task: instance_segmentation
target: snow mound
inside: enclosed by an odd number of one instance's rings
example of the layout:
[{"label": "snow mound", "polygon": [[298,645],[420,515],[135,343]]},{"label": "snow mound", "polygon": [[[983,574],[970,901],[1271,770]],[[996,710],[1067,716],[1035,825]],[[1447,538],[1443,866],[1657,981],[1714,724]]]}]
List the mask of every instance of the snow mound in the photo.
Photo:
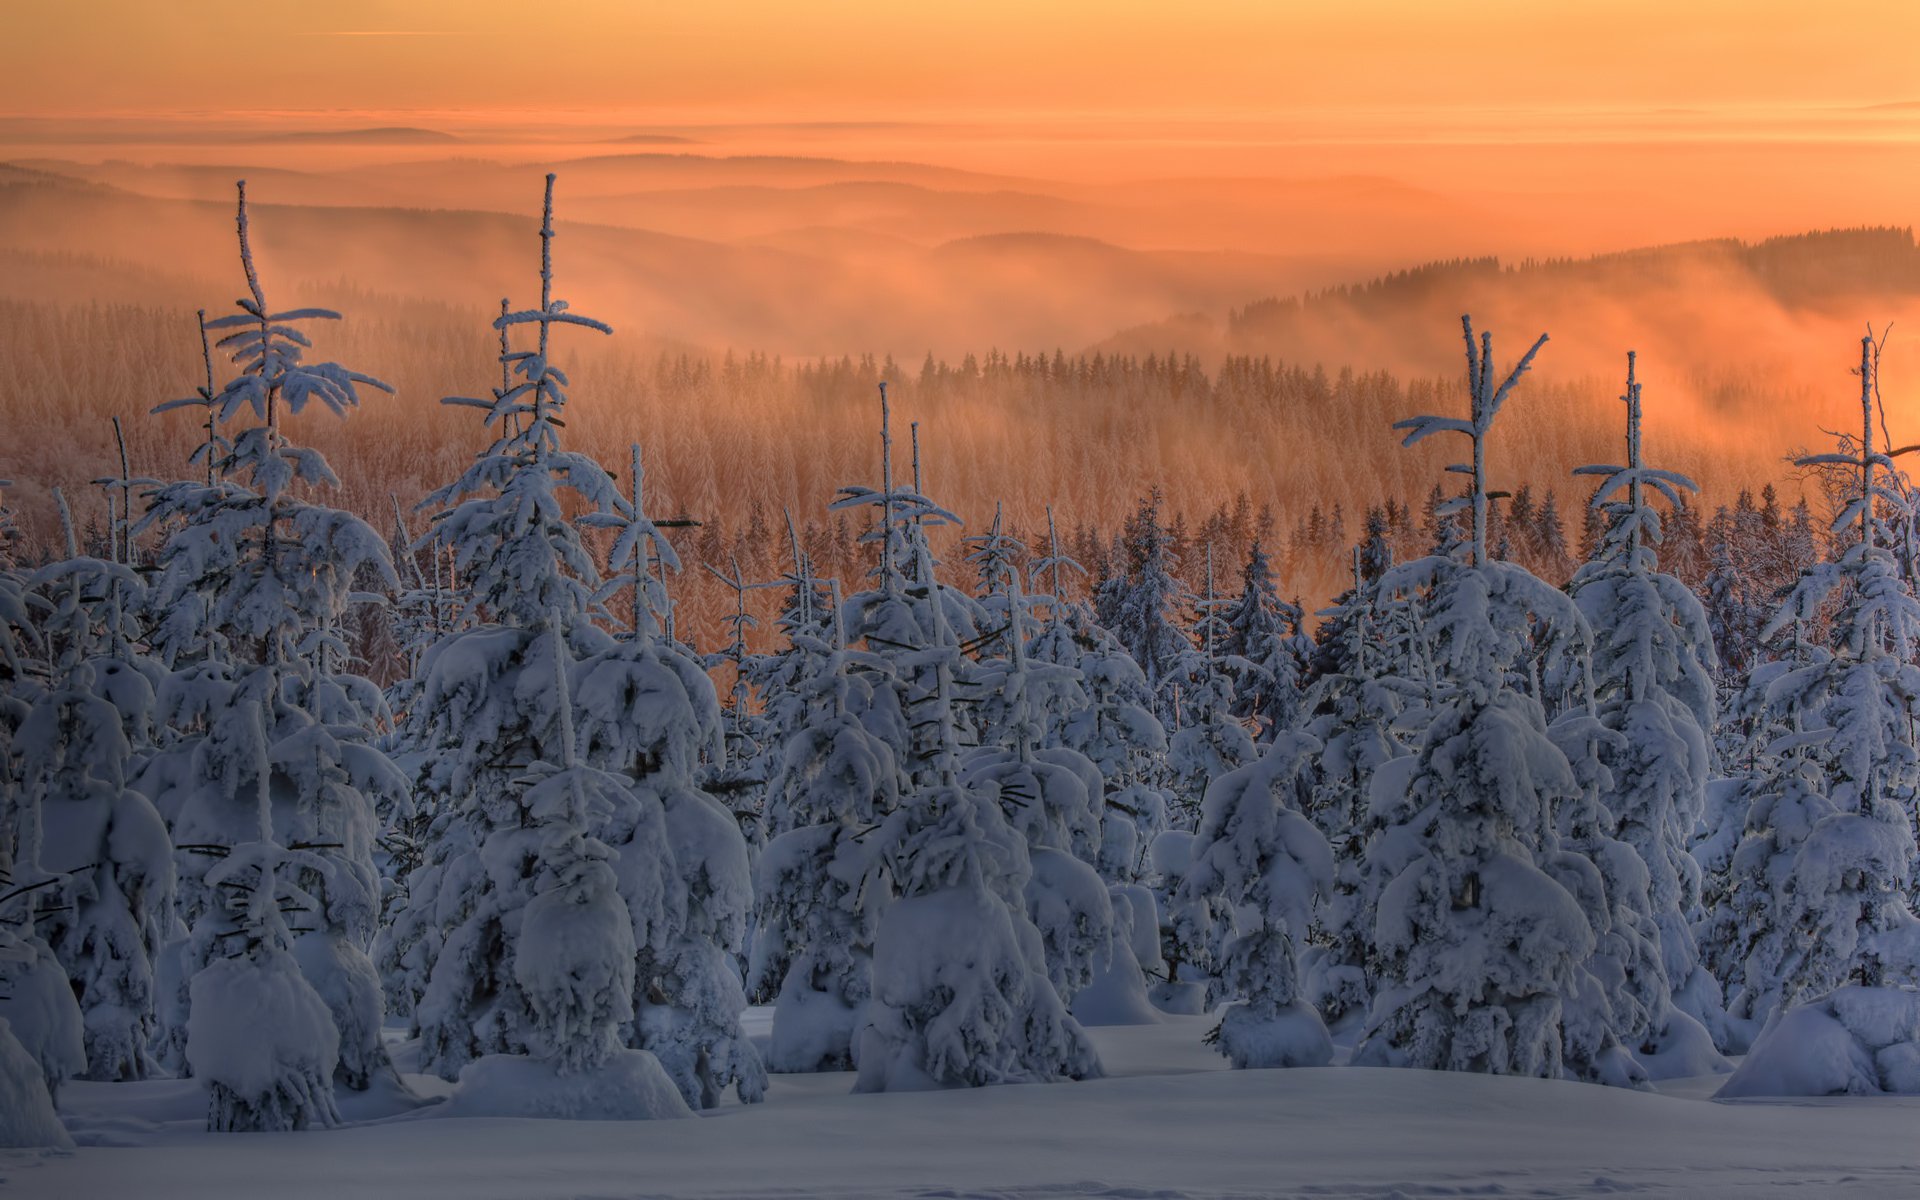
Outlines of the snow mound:
[{"label": "snow mound", "polygon": [[833,1069],[824,1065],[848,1060],[864,1007],[849,1005],[833,994],[812,989],[797,973],[790,973],[776,1000],[772,1031],[766,1058],[770,1070],[791,1074]]},{"label": "snow mound", "polygon": [[1244,1003],[1227,1006],[1214,1038],[1235,1068],[1327,1067],[1333,1059],[1333,1046],[1329,1032],[1316,1011],[1304,1002],[1296,1001],[1273,1012],[1262,1012],[1258,1007]]},{"label": "snow mound", "polygon": [[0,1148],[18,1148],[71,1147],[71,1139],[56,1114],[40,1066],[13,1035],[6,1018],[0,1018]]},{"label": "snow mound", "polygon": [[1633,1054],[1651,1080],[1668,1080],[1730,1073],[1733,1065],[1717,1050],[1712,1036],[1704,1024],[1678,1006],[1668,1009],[1664,1028],[1650,1032],[1649,1043]]},{"label": "snow mound", "polygon": [[653,1053],[624,1048],[590,1071],[560,1075],[546,1062],[515,1055],[487,1055],[465,1066],[443,1114],[449,1117],[507,1117],[570,1120],[649,1120],[692,1116],[691,1111]]},{"label": "snow mound", "polygon": [[1898,1094],[1920,1094],[1920,991],[1902,988],[1847,986],[1777,1015],[1760,1034],[1743,1063],[1716,1095],[1716,1100],[1757,1097]]}]

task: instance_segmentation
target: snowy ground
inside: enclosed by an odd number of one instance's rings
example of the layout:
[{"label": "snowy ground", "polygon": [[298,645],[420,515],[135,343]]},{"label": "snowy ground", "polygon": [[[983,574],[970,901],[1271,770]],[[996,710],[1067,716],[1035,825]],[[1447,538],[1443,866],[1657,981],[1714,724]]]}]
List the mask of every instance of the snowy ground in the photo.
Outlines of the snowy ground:
[{"label": "snowy ground", "polygon": [[232,1195],[290,1200],[389,1195],[415,1200],[652,1197],[1130,1197],[1651,1196],[1748,1197],[1798,1189],[1817,1196],[1920,1196],[1920,1098],[1758,1104],[1708,1102],[1718,1079],[1678,1081],[1654,1096],[1576,1084],[1355,1068],[1232,1072],[1199,1041],[1208,1020],[1176,1017],[1159,1026],[1092,1030],[1110,1074],[1098,1082],[928,1094],[849,1096],[850,1075],[778,1076],[764,1106],[727,1108],[695,1120],[627,1124],[438,1118],[439,1105],[408,1109],[392,1092],[342,1104],[351,1127],[318,1134],[206,1135],[200,1097],[191,1082],[69,1086],[61,1106],[81,1149],[48,1156],[0,1152],[0,1193],[36,1198],[194,1200]]}]

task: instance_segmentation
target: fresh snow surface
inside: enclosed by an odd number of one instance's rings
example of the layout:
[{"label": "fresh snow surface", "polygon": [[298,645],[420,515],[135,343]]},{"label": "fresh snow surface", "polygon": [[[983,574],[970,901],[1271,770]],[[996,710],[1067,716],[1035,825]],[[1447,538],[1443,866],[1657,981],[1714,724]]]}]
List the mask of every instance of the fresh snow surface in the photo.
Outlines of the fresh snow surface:
[{"label": "fresh snow surface", "polygon": [[[972,1197],[1011,1200],[1089,1196],[1172,1200],[1268,1197],[1586,1196],[1749,1197],[1796,1189],[1822,1197],[1920,1194],[1912,1147],[1920,1100],[1886,1097],[1778,1103],[1715,1103],[1707,1099],[1725,1077],[1671,1081],[1654,1094],[1584,1084],[1391,1069],[1231,1070],[1201,1039],[1212,1019],[1171,1016],[1159,1024],[1090,1030],[1108,1076],[1094,1081],[852,1096],[852,1073],[774,1076],[766,1104],[719,1108],[693,1120],[639,1122],[443,1119],[444,1105],[415,1108],[389,1083],[342,1099],[343,1129],[290,1134],[206,1134],[203,1098],[193,1080],[67,1084],[60,1106],[80,1148],[71,1152],[0,1152],[0,1193],[47,1200],[117,1196],[172,1200],[271,1195],[277,1200],[332,1200],[344,1196],[453,1200],[601,1197]],[[443,1081],[408,1074],[407,1083],[430,1096],[446,1095]],[[765,1037],[768,1011],[748,1013],[748,1034]],[[410,1047],[396,1047],[396,1061],[410,1067]]]}]

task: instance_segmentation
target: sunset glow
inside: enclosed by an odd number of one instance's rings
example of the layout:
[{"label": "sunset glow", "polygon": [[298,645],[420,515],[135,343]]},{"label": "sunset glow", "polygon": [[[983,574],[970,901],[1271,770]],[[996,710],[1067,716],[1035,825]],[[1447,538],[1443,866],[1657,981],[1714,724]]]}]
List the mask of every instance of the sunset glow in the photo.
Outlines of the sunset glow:
[{"label": "sunset glow", "polygon": [[971,0],[0,0],[0,1184],[26,1197],[803,1200],[1672,1195],[1920,1195],[1912,1142],[1920,1053],[1920,0]]},{"label": "sunset glow", "polygon": [[20,116],[355,111],[366,113],[464,112],[474,119],[593,121],[609,115],[747,120],[883,120],[1103,113],[1257,118],[1290,112],[1346,113],[1415,108],[1439,122],[1454,108],[1501,109],[1542,130],[1594,110],[1632,121],[1695,105],[1733,122],[1750,112],[1782,134],[1797,120],[1845,119],[1845,109],[1915,100],[1910,48],[1920,31],[1920,14],[1898,2],[1851,6],[1842,15],[1780,0],[1668,4],[1647,0],[1543,6],[1510,0],[1443,6],[1397,0],[1272,3],[1214,0],[1174,7],[1139,2],[1032,5],[1005,0],[936,7],[833,0],[801,6],[758,0],[702,7],[596,0],[535,7],[495,0],[347,0],[321,5],[225,0],[91,0],[79,4],[8,4],[13,67],[0,84],[0,109]]}]

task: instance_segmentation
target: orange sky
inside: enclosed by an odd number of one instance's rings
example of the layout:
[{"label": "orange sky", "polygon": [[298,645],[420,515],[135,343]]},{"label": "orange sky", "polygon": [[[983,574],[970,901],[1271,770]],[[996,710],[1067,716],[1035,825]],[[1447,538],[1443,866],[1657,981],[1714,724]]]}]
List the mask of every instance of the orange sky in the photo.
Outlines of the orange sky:
[{"label": "orange sky", "polygon": [[1912,69],[1920,36],[1920,4],[1876,0],[1831,11],[1799,0],[1638,0],[1441,4],[1418,0],[1195,0],[1183,4],[987,1],[936,6],[868,0],[734,0],[706,5],[580,0],[530,4],[488,0],[62,0],[3,0],[9,65],[0,79],[0,112],[17,117],[234,112],[250,110],[511,113],[808,119],[1130,113],[1256,116],[1308,112],[1332,119],[1370,109],[1498,109],[1524,124],[1592,121],[1594,107],[1612,112],[1700,106],[1785,131],[1809,115],[1824,122],[1822,137],[1871,134],[1888,112],[1841,115],[1826,110],[1920,100]]}]

